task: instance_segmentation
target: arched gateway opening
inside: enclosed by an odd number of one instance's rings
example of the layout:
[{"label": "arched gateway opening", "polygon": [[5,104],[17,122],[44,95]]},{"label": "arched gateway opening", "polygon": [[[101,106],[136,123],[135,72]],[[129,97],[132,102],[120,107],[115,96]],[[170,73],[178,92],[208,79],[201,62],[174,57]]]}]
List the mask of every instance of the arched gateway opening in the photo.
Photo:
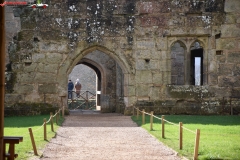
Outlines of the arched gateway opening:
[{"label": "arched gateway opening", "polygon": [[[126,101],[127,97],[124,94],[124,89],[127,89],[127,85],[123,82],[126,82],[126,78],[128,77],[129,73],[124,65],[121,60],[115,57],[113,53],[101,47],[96,47],[86,50],[74,58],[72,65],[70,63],[67,73],[67,79],[69,79],[69,74],[71,73],[75,66],[79,65],[86,66],[92,69],[96,74],[96,87],[94,92],[88,94],[94,98],[95,98],[95,106],[93,106],[89,109],[99,110],[103,113],[110,113],[115,112],[120,113],[124,113],[125,106],[127,106]],[[68,108],[70,103],[68,98],[66,98]],[[74,107],[77,108],[84,109],[78,106],[82,103],[80,103]],[[84,91],[80,93],[85,94]]]}]

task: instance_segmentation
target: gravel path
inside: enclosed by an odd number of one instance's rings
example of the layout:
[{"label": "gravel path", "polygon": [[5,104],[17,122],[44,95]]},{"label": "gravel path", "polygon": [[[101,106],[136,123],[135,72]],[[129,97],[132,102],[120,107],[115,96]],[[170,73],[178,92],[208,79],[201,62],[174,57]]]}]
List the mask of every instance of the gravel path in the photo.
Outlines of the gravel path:
[{"label": "gravel path", "polygon": [[135,160],[139,159],[144,160],[179,160],[181,159],[176,152],[169,148],[165,146],[160,142],[156,139],[147,133],[147,131],[138,126],[132,121],[130,116],[123,116],[119,114],[82,114],[72,113],[71,115],[66,117],[65,121],[62,127],[59,128],[57,132],[56,138],[54,138],[48,143],[43,152],[43,155],[41,159],[56,160],[64,159],[65,160]]}]

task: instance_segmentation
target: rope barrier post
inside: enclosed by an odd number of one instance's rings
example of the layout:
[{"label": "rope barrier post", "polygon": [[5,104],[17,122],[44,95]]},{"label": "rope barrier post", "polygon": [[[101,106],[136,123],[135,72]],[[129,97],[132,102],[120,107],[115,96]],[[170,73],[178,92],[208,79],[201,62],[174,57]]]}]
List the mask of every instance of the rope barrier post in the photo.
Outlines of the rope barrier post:
[{"label": "rope barrier post", "polygon": [[55,116],[56,124],[58,124],[58,113],[56,109],[55,113],[56,117]]},{"label": "rope barrier post", "polygon": [[50,112],[51,124],[51,128],[52,132],[54,132],[53,121],[53,114],[54,113]]},{"label": "rope barrier post", "polygon": [[162,138],[164,138],[165,137],[164,132],[165,132],[164,129],[164,115],[162,115],[161,120],[162,118],[161,122],[162,120]]},{"label": "rope barrier post", "polygon": [[153,111],[151,111],[150,124],[150,130],[153,130]]},{"label": "rope barrier post", "polygon": [[198,129],[197,128],[196,133],[195,143],[194,152],[194,158],[192,159],[197,160],[198,158],[198,152],[199,146],[200,134],[200,130]]},{"label": "rope barrier post", "polygon": [[30,139],[31,137],[32,146],[34,151],[34,155],[38,155],[35,143],[34,137],[32,132],[32,128],[27,128],[29,129]]},{"label": "rope barrier post", "polygon": [[139,118],[139,108],[137,108],[137,121]]},{"label": "rope barrier post", "polygon": [[146,124],[145,123],[145,109],[143,109],[142,114],[142,125]]},{"label": "rope barrier post", "polygon": [[47,140],[47,132],[46,129],[47,131],[46,122],[46,118],[44,118],[44,140]]},{"label": "rope barrier post", "polygon": [[183,134],[182,122],[179,122],[179,147],[181,151],[182,149],[182,144],[183,136],[182,138]]}]

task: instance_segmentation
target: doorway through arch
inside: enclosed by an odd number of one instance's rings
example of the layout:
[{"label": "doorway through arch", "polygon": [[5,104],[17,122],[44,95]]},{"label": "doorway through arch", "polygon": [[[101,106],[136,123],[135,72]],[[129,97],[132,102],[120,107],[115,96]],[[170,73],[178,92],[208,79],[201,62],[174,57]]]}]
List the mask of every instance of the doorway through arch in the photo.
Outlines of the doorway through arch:
[{"label": "doorway through arch", "polygon": [[[95,76],[94,81],[92,76],[89,80],[86,81],[90,81],[94,82],[95,84],[95,90],[91,95],[95,94],[95,106],[90,108],[91,109],[97,110],[101,110],[101,112],[108,112],[106,113],[112,112],[123,113],[125,105],[124,104],[124,75],[121,68],[117,62],[117,61],[107,54],[101,51],[97,50],[96,50],[89,53],[79,60],[76,65],[72,70],[73,72],[78,66],[82,69],[86,68],[90,69],[92,73],[91,72],[91,76],[93,72]],[[90,73],[89,71],[85,69],[85,70],[80,72],[85,74],[84,78],[87,78],[88,72]],[[71,78],[72,74],[71,72],[68,77]],[[79,106],[79,104],[75,107],[75,108]],[[81,84],[84,85],[86,84]],[[85,92],[80,92],[83,93]]]}]

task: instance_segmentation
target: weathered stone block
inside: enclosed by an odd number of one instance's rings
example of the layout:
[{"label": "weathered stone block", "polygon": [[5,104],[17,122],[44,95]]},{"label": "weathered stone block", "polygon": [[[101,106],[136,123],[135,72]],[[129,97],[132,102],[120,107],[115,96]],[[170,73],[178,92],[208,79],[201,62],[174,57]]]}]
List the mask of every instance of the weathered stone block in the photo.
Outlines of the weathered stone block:
[{"label": "weathered stone block", "polygon": [[151,96],[150,100],[158,100],[159,98],[160,93],[161,95],[160,91],[160,87],[152,86],[150,89],[150,98]]},{"label": "weathered stone block", "polygon": [[144,59],[139,59],[141,60],[136,60],[136,64],[135,68],[138,70],[146,70],[147,69],[147,65]]},{"label": "weathered stone block", "polygon": [[139,12],[140,14],[147,13],[152,13],[153,9],[153,2],[140,2],[139,5]]},{"label": "weathered stone block", "polygon": [[221,33],[221,37],[223,38],[228,37],[239,37],[240,35],[240,28],[236,26],[238,25],[235,24],[231,24],[227,25],[222,25]]},{"label": "weathered stone block", "polygon": [[45,56],[45,54],[41,53],[34,53],[32,56],[32,61],[35,62],[45,62],[46,61]]},{"label": "weathered stone block", "polygon": [[161,51],[157,51],[153,50],[151,52],[151,58],[155,60],[160,60],[161,58]]},{"label": "weathered stone block", "polygon": [[140,49],[147,49],[152,48],[150,49],[155,48],[155,42],[151,40],[147,40],[145,41],[137,41],[136,44],[137,48]]},{"label": "weathered stone block", "polygon": [[57,84],[40,84],[38,87],[38,92],[41,94],[52,94],[56,93],[57,90],[56,85]]},{"label": "weathered stone block", "polygon": [[232,24],[236,22],[236,18],[234,14],[227,14],[225,19],[225,23],[228,24]]},{"label": "weathered stone block", "polygon": [[58,64],[48,64],[44,66],[44,72],[47,73],[55,73],[56,75],[58,68]]},{"label": "weathered stone block", "polygon": [[153,74],[153,84],[162,84],[163,78],[162,80],[163,76],[162,73],[155,73],[157,74]]},{"label": "weathered stone block", "polygon": [[136,83],[141,83],[145,84],[152,83],[152,73],[148,71],[136,71],[136,75],[135,80],[136,78]]},{"label": "weathered stone block", "polygon": [[156,40],[156,44],[157,50],[164,51],[168,50],[167,49],[167,39],[165,38],[157,38]]},{"label": "weathered stone block", "polygon": [[233,70],[233,75],[236,76],[240,76],[240,64],[236,64],[235,68]]},{"label": "weathered stone block", "polygon": [[208,82],[210,86],[213,85],[217,85],[218,83],[218,74],[215,73],[217,72],[212,72],[214,73],[211,73],[207,76],[209,76],[209,81]]},{"label": "weathered stone block", "polygon": [[56,76],[53,75],[55,74],[49,73],[36,73],[36,75],[34,79],[35,82],[42,83],[56,83]]},{"label": "weathered stone block", "polygon": [[136,95],[139,97],[149,97],[149,94],[148,96],[149,92],[149,86],[147,85],[142,84],[138,84],[136,87]]},{"label": "weathered stone block", "polygon": [[163,84],[171,84],[171,73],[166,71],[167,72],[162,72],[163,74]]},{"label": "weathered stone block", "polygon": [[4,98],[5,102],[5,103],[10,104],[18,103],[22,101],[23,101],[23,95],[19,94],[5,94],[5,100]]},{"label": "weathered stone block", "polygon": [[152,51],[150,50],[137,50],[139,51],[135,52],[136,55],[134,56],[140,59],[146,59],[147,58],[148,59],[152,57]]},{"label": "weathered stone block", "polygon": [[22,83],[33,83],[34,81],[34,80],[36,73],[34,72],[28,72],[30,73],[26,73],[18,74],[17,77],[17,81],[21,82]]},{"label": "weathered stone block", "polygon": [[236,48],[236,44],[234,40],[233,41],[230,39],[217,39],[216,42],[216,49],[219,50],[225,50],[223,49],[230,50]]},{"label": "weathered stone block", "polygon": [[17,88],[16,93],[21,94],[28,94],[32,92],[34,88],[33,85],[27,84],[23,85],[18,85],[18,90]]},{"label": "weathered stone block", "polygon": [[134,96],[130,96],[132,97],[124,97],[124,102],[126,106],[126,108],[132,106],[136,103],[136,97]]},{"label": "weathered stone block", "polygon": [[24,68],[24,72],[34,72],[37,66],[37,64],[35,63],[30,64],[32,65],[26,66]]},{"label": "weathered stone block", "polygon": [[240,1],[238,0],[226,0],[225,2],[224,11],[227,12],[238,12],[240,9]]},{"label": "weathered stone block", "polygon": [[43,52],[66,52],[68,51],[68,47],[67,44],[61,43],[52,43],[48,42],[50,43],[43,42],[39,42],[39,50]]},{"label": "weathered stone block", "polygon": [[167,85],[167,90],[168,94],[172,96],[173,97],[181,99],[189,99],[193,98],[197,100],[202,100],[204,98],[209,96],[208,86],[191,86],[185,85],[181,86],[175,85]]},{"label": "weathered stone block", "polygon": [[156,60],[151,59],[149,63],[148,61],[149,65],[149,68],[152,70],[158,70],[159,68],[159,62],[160,61]]},{"label": "weathered stone block", "polygon": [[14,63],[11,65],[13,70],[17,72],[24,70],[23,69],[23,64],[21,63]]},{"label": "weathered stone block", "polygon": [[61,62],[63,58],[62,54],[58,53],[47,53],[46,56],[46,61],[49,63],[57,63],[57,64],[61,63]]},{"label": "weathered stone block", "polygon": [[221,87],[240,87],[240,77],[238,76],[219,76],[218,79],[218,83],[219,81],[218,86]]},{"label": "weathered stone block", "polygon": [[240,63],[240,52],[232,52],[234,53],[229,53],[228,56],[227,61],[230,63]]},{"label": "weathered stone block", "polygon": [[231,76],[233,73],[234,68],[234,64],[219,64],[219,68],[218,73],[220,75],[226,75]]},{"label": "weathered stone block", "polygon": [[124,95],[129,96],[135,96],[136,94],[136,87],[134,86],[124,86]]}]

